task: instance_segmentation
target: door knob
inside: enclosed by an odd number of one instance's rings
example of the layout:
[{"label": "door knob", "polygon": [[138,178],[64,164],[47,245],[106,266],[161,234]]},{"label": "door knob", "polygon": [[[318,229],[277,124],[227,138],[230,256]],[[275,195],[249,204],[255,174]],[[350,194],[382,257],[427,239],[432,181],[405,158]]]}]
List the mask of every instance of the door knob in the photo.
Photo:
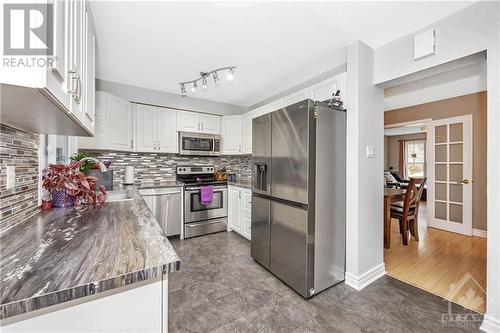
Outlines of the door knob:
[{"label": "door knob", "polygon": [[472,182],[472,181],[467,180],[469,179],[465,179],[459,182],[456,183],[458,184],[468,184]]}]

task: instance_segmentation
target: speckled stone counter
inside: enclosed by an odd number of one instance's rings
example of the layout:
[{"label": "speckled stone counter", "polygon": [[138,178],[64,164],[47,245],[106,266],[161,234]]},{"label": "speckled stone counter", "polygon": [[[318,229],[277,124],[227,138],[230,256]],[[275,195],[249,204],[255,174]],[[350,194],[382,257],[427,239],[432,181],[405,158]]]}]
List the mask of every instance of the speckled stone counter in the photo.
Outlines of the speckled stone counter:
[{"label": "speckled stone counter", "polygon": [[228,185],[236,186],[239,187],[249,189],[251,189],[251,182],[247,181],[237,181],[231,182],[233,181],[228,181]]},{"label": "speckled stone counter", "polygon": [[0,320],[20,314],[146,280],[156,278],[180,268],[180,259],[163,233],[155,218],[136,189],[132,186],[131,190],[134,200],[93,205],[85,205],[64,209],[54,209],[43,212],[8,230],[0,236],[1,253],[0,258]]}]

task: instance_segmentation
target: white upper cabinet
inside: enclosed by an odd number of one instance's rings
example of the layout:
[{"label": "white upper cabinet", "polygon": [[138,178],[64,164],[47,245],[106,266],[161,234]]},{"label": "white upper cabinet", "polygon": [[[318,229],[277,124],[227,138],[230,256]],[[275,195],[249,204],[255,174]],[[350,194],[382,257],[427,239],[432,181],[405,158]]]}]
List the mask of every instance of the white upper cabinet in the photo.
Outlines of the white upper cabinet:
[{"label": "white upper cabinet", "polygon": [[177,125],[177,111],[170,109],[146,105],[136,104],[136,151],[141,152],[153,152],[176,153],[178,150],[177,146],[178,138],[176,127]]},{"label": "white upper cabinet", "polygon": [[144,152],[157,152],[157,108],[153,106],[146,105],[136,104],[136,150]]},{"label": "white upper cabinet", "polygon": [[253,113],[251,112],[247,112],[246,114],[242,115],[242,153],[245,154],[252,154],[252,129]]},{"label": "white upper cabinet", "polygon": [[178,133],[176,129],[177,119],[177,111],[172,109],[157,107],[157,129],[158,151],[166,153],[178,153]]},{"label": "white upper cabinet", "polygon": [[216,115],[212,115],[193,112],[185,111],[179,111],[177,117],[177,130],[179,131],[200,133],[215,134],[221,134],[221,117]]},{"label": "white upper cabinet", "polygon": [[[82,136],[89,136],[94,133],[95,77],[95,37],[93,21],[88,2],[83,0],[60,0],[56,1],[36,1],[37,4],[51,3],[53,10],[53,25],[52,29],[53,53],[49,55],[46,62],[49,66],[9,67],[0,68],[0,82],[7,85],[1,87],[4,97],[12,98],[16,101],[7,105],[2,111],[2,117],[8,120],[9,124],[33,132],[51,134]],[[29,14],[30,21],[35,25],[41,24],[46,17]],[[35,117],[27,116],[36,112],[40,114]],[[68,115],[72,122],[68,124]],[[25,44],[32,42],[28,40]]]},{"label": "white upper cabinet", "polygon": [[222,117],[222,133],[221,131],[222,139],[222,154],[229,155],[233,155],[242,154],[242,117],[238,115],[236,116],[226,116]]},{"label": "white upper cabinet", "polygon": [[95,125],[95,133],[94,137],[86,138],[79,138],[78,143],[79,148],[98,149],[104,149],[126,151],[133,151],[134,146],[133,137],[133,109],[131,104],[127,101],[106,92],[96,92]]},{"label": "white upper cabinet", "polygon": [[107,93],[108,97],[107,105],[108,115],[108,148],[114,150],[133,151],[134,147],[133,138],[133,108],[131,103],[113,95]]},{"label": "white upper cabinet", "polygon": [[179,131],[190,132],[199,132],[201,131],[201,127],[199,118],[199,114],[195,112],[181,111],[179,111],[177,117],[177,130]]},{"label": "white upper cabinet", "polygon": [[202,114],[200,114],[201,132],[201,133],[214,134],[221,134],[221,117],[216,115]]}]

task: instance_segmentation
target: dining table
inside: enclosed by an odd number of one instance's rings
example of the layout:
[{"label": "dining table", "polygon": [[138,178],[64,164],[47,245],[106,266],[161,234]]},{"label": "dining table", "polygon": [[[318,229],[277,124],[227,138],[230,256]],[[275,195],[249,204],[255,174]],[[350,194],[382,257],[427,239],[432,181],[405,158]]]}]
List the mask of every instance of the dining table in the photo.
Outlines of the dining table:
[{"label": "dining table", "polygon": [[384,188],[384,248],[389,250],[390,246],[391,222],[391,214],[390,209],[391,203],[403,200],[407,189],[391,188]]}]

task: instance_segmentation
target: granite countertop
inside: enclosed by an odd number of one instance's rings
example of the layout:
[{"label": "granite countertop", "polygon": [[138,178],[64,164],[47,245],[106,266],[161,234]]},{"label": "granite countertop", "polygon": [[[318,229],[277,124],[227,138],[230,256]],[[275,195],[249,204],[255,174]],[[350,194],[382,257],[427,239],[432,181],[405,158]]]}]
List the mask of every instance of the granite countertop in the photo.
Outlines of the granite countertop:
[{"label": "granite countertop", "polygon": [[1,250],[0,259],[0,320],[20,314],[146,280],[157,278],[164,274],[180,269],[180,260],[155,218],[136,189],[132,186],[131,190],[134,200],[93,205],[83,205],[70,208],[61,208],[44,211],[6,231],[0,237]]},{"label": "granite countertop", "polygon": [[246,181],[239,180],[235,181],[228,181],[227,184],[230,185],[244,188],[249,189],[251,189],[252,185],[250,181]]}]

